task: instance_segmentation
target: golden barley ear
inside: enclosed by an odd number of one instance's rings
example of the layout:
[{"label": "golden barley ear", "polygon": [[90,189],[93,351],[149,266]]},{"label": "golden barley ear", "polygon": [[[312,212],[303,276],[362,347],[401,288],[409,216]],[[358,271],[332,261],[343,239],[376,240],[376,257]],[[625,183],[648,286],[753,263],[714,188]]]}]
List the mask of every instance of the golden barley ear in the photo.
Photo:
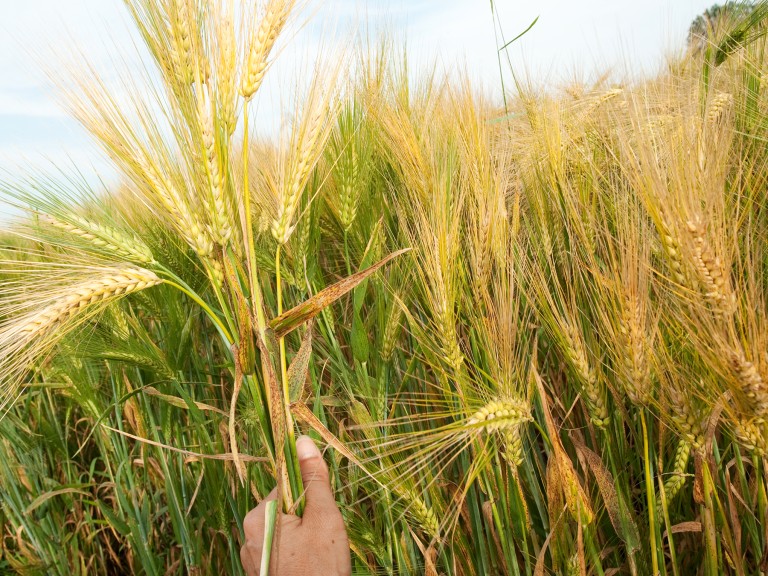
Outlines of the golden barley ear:
[{"label": "golden barley ear", "polygon": [[[0,323],[0,411],[17,396],[21,384],[25,376],[32,371],[63,337],[108,303],[122,297],[157,285],[163,282],[154,272],[139,267],[111,267],[97,268],[91,267],[81,271],[90,274],[88,278],[72,284],[58,286],[31,305],[27,303],[22,308],[12,299],[0,300],[0,316],[9,311],[9,318]],[[42,288],[30,281],[29,290]],[[52,277],[54,268],[50,267]]]},{"label": "golden barley ear", "polygon": [[248,101],[259,89],[269,64],[269,57],[277,39],[287,22],[297,0],[270,0],[265,6],[263,15],[258,26],[250,36],[248,49],[240,89],[242,96]]},{"label": "golden barley ear", "polygon": [[97,248],[111,253],[120,258],[145,264],[154,263],[154,256],[145,243],[135,236],[131,237],[126,233],[109,226],[75,214],[67,214],[65,219],[58,218],[52,215],[41,213],[37,213],[38,221],[43,224],[70,234]]}]

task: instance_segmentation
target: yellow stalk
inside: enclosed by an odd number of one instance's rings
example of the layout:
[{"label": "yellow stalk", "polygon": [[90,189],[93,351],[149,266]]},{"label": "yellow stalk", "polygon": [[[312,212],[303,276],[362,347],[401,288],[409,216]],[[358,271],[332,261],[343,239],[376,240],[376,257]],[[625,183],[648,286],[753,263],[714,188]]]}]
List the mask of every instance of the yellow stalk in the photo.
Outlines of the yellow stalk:
[{"label": "yellow stalk", "polygon": [[267,326],[263,308],[263,298],[256,277],[256,269],[254,260],[255,248],[255,242],[253,232],[251,202],[248,173],[248,145],[249,133],[248,122],[249,100],[245,100],[243,108],[244,134],[243,145],[243,208],[245,224],[245,242],[249,281],[251,296],[253,300],[252,307],[260,337],[264,339]]},{"label": "yellow stalk", "polygon": [[[241,221],[244,228],[243,232],[248,270],[248,280],[250,289],[252,314],[256,321],[260,351],[263,356],[267,348],[267,323],[263,303],[263,298],[256,274],[256,269],[254,256],[255,252],[255,242],[253,232],[251,202],[248,173],[248,141],[249,137],[248,120],[249,100],[245,99],[243,110],[244,127],[243,148],[243,191]],[[268,390],[263,394],[266,404],[266,413],[270,415],[274,414],[274,406],[271,395]],[[262,371],[262,379],[266,387],[269,382],[270,373],[263,358],[261,363]],[[272,453],[273,465],[279,461],[278,454]],[[253,401],[258,402],[255,396]]]},{"label": "yellow stalk", "polygon": [[[281,383],[282,383],[285,420],[285,430],[288,441],[287,445],[288,451],[286,463],[291,484],[289,488],[292,497],[298,498],[303,491],[298,463],[298,459],[296,451],[296,442],[293,419],[290,408],[290,385],[288,376],[285,337],[281,336],[279,340],[279,349],[281,372]],[[278,317],[283,313],[281,264],[281,244],[277,245],[275,259],[276,275],[277,309]],[[297,513],[301,512],[303,507],[300,500],[296,501]]]}]

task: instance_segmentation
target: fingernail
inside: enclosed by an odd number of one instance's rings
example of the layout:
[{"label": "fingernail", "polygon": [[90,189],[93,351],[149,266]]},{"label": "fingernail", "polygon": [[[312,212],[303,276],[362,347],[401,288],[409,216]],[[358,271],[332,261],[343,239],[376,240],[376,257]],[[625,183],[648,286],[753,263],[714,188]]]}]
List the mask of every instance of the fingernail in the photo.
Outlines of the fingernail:
[{"label": "fingernail", "polygon": [[321,457],[321,453],[311,438],[305,435],[298,438],[296,446],[298,459],[301,461],[310,459],[312,458]]}]

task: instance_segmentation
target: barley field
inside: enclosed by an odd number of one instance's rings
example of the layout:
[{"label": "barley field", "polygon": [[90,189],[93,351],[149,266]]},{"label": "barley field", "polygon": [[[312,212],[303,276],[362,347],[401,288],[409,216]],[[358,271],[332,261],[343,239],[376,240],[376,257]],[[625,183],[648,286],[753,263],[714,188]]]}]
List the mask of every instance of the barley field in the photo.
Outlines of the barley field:
[{"label": "barley field", "polygon": [[518,78],[504,103],[493,101],[461,74],[411,74],[404,50],[385,39],[362,43],[343,56],[320,59],[305,87],[284,97],[294,111],[292,124],[271,139],[255,135],[253,110],[281,37],[304,16],[297,1],[125,0],[151,59],[150,68],[118,89],[86,65],[60,83],[61,99],[120,171],[120,184],[104,194],[78,178],[23,177],[0,182],[1,201],[25,213],[0,232],[0,572],[25,574],[241,574],[242,519],[277,483],[281,508],[301,515],[304,500],[295,447],[298,434],[310,434],[324,450],[351,543],[354,575],[751,575],[768,573],[768,82],[767,3],[725,19],[656,76],[616,85],[603,81],[536,90]]}]

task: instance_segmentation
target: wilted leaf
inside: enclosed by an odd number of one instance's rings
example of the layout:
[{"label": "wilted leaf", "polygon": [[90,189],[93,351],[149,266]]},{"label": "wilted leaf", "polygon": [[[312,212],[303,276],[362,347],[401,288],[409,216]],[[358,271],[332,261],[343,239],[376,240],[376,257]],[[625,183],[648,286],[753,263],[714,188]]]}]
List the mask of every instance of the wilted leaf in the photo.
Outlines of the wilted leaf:
[{"label": "wilted leaf", "polygon": [[559,433],[549,408],[549,404],[543,382],[535,366],[531,365],[531,373],[539,392],[539,397],[553,454],[551,460],[555,467],[550,471],[548,465],[548,479],[550,473],[556,475],[561,486],[566,505],[571,513],[572,517],[581,524],[590,524],[595,518],[587,495],[583,488],[571,462],[559,437]]},{"label": "wilted leaf", "polygon": [[25,512],[28,515],[51,498],[66,494],[76,494],[83,495],[87,497],[93,497],[92,493],[82,489],[92,487],[92,484],[80,484],[76,486],[63,487],[63,488],[47,492],[37,497],[27,508]]},{"label": "wilted leaf", "polygon": [[[142,390],[145,394],[156,397],[176,407],[184,409],[189,409],[189,404],[182,398],[161,393],[153,387],[147,387]],[[194,402],[195,407],[202,411],[212,411],[226,416],[228,414],[220,409],[210,405],[200,402]]]}]

